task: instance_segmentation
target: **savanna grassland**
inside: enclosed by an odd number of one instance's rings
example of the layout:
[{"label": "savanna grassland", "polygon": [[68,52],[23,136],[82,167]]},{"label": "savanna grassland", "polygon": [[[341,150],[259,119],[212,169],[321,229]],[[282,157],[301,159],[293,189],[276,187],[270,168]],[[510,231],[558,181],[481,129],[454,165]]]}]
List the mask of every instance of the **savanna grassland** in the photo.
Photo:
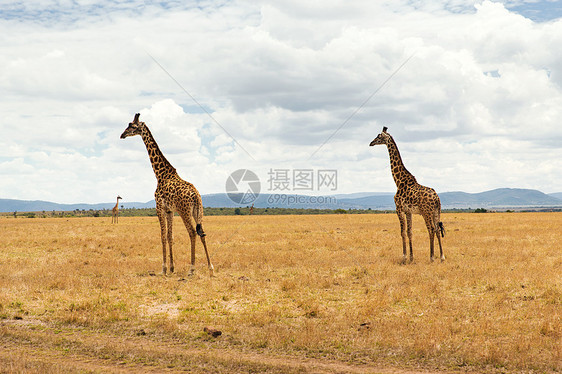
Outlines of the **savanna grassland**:
[{"label": "savanna grassland", "polygon": [[[112,225],[110,218],[0,218],[0,372],[213,372],[297,373],[444,372],[561,372],[562,364],[562,213],[525,213],[453,214],[442,214],[447,232],[444,242],[446,261],[430,263],[427,233],[419,215],[414,221],[414,264],[400,265],[402,252],[397,218],[394,214],[299,216],[207,216],[204,222],[216,277],[209,278],[201,242],[197,244],[197,272],[188,277],[188,234],[177,217],[175,221],[175,248],[176,274],[161,276],[161,251],[159,225],[155,217],[122,217],[117,225]],[[222,331],[222,335],[214,338],[202,330],[206,327]]]}]

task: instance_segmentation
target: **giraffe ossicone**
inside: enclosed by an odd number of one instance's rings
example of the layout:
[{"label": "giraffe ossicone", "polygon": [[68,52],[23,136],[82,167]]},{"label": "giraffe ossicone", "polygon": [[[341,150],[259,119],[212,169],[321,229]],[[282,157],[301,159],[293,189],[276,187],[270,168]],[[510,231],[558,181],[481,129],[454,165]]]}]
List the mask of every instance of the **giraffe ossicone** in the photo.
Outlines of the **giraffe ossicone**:
[{"label": "giraffe ossicone", "polygon": [[[144,122],[139,121],[140,113],[136,113],[133,120],[119,138],[124,139],[130,136],[140,135],[146,147],[157,182],[157,187],[155,192],[156,208],[161,230],[161,235],[163,258],[162,271],[165,275],[167,271],[167,246],[169,249],[170,265],[169,272],[174,272],[173,249],[173,237],[172,233],[174,212],[179,214],[190,236],[191,248],[191,263],[190,274],[194,272],[196,236],[199,236],[204,248],[208,264],[210,275],[214,276],[214,268],[211,262],[207,247],[202,223],[203,215],[203,207],[201,197],[194,185],[180,178],[176,170],[163,155],[150,131]],[[192,221],[195,221],[195,228]]]},{"label": "giraffe ossicone", "polygon": [[439,197],[433,188],[420,185],[412,174],[405,168],[397,146],[391,135],[387,133],[388,128],[384,126],[382,131],[370,144],[370,146],[379,145],[386,145],[389,153],[391,170],[393,178],[397,187],[397,191],[394,198],[396,207],[396,212],[400,222],[403,250],[403,262],[405,263],[407,259],[407,253],[406,242],[408,239],[410,251],[410,262],[413,261],[412,236],[412,214],[420,214],[424,219],[429,234],[430,244],[430,258],[432,262],[434,258],[434,238],[437,236],[440,251],[441,262],[445,260],[441,240],[445,233],[444,225],[440,220],[441,206]]}]

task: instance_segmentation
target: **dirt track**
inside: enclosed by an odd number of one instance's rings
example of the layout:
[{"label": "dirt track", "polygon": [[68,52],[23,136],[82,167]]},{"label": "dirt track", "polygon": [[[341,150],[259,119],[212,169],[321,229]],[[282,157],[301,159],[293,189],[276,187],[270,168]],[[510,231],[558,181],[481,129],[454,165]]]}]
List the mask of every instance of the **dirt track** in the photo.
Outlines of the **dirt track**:
[{"label": "dirt track", "polygon": [[144,373],[158,372],[229,373],[237,372],[260,373],[393,373],[410,374],[431,372],[392,368],[386,368],[365,364],[355,365],[331,360],[313,359],[306,359],[289,356],[276,356],[266,353],[252,353],[218,349],[194,348],[179,341],[159,341],[143,336],[134,336],[122,337],[78,329],[57,329],[46,326],[39,322],[13,321],[3,321],[0,325],[0,372],[30,372],[53,373],[83,372]]}]

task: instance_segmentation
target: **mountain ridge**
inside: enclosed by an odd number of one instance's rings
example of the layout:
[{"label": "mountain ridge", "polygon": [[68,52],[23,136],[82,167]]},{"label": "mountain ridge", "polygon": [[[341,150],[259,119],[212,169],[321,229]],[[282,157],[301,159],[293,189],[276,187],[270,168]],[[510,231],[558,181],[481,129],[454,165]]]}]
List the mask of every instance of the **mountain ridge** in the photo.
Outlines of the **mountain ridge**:
[{"label": "mountain ridge", "polygon": [[[459,191],[443,192],[439,194],[443,209],[466,208],[557,207],[562,207],[562,193],[556,193],[546,194],[540,191],[531,189],[505,188],[500,188],[476,193],[470,193]],[[360,192],[358,193],[313,196],[293,194],[260,194],[254,202],[254,206],[260,208],[275,207],[308,209],[312,208],[327,209],[360,209],[391,210],[395,208],[393,199],[394,193],[386,192]],[[70,204],[62,204],[40,200],[30,200],[0,199],[0,212],[27,212],[50,211],[96,210],[111,209],[115,204],[114,202],[93,204],[82,203]],[[202,194],[203,207],[236,207],[245,206],[249,204],[240,205],[232,201],[226,193]],[[125,208],[154,208],[156,203],[152,200],[147,202],[123,202],[119,204]]]}]

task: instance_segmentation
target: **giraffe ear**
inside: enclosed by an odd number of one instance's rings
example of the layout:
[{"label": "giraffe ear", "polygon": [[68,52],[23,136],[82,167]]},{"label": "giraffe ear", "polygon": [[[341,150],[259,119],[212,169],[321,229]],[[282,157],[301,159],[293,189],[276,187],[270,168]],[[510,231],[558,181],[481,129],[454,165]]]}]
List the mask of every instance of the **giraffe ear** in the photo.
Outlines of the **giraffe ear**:
[{"label": "giraffe ear", "polygon": [[140,113],[136,113],[134,119],[133,123],[134,121],[135,123],[138,122],[139,116],[140,118]]},{"label": "giraffe ear", "polygon": [[386,133],[388,128],[387,127],[383,127],[383,128],[382,132],[385,133]]}]

